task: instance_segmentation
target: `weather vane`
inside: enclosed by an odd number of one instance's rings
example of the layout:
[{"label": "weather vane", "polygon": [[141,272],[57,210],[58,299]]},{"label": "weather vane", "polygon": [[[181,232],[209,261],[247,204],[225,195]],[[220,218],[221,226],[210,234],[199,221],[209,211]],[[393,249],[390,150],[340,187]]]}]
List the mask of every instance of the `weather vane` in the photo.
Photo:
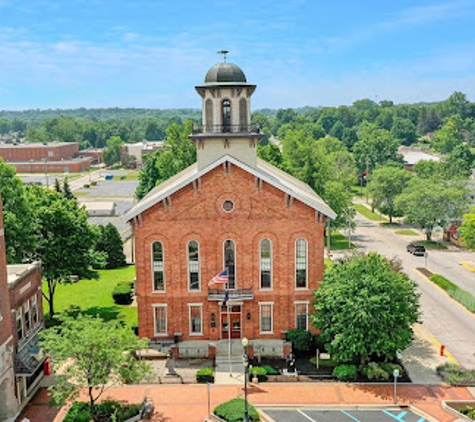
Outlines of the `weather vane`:
[{"label": "weather vane", "polygon": [[227,50],[221,50],[216,53],[218,54],[222,54],[224,58],[224,62],[226,62],[226,55],[230,52]]}]

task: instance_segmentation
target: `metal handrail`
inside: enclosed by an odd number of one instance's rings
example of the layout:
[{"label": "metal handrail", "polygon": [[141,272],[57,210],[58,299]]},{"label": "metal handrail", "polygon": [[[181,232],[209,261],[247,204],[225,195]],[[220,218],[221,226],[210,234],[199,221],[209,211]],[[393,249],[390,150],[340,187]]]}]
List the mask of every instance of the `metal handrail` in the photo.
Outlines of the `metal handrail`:
[{"label": "metal handrail", "polygon": [[[239,300],[243,300],[247,299],[249,300],[254,298],[252,288],[248,288],[244,289],[236,289],[228,291],[228,301]],[[208,300],[213,300],[224,301],[226,294],[226,290],[222,288],[212,288],[208,290]]]},{"label": "metal handrail", "polygon": [[242,125],[241,124],[237,125],[195,125],[193,128],[193,134],[214,134],[233,133],[237,134],[242,133],[254,133],[258,134],[261,133],[260,126],[259,124]]}]

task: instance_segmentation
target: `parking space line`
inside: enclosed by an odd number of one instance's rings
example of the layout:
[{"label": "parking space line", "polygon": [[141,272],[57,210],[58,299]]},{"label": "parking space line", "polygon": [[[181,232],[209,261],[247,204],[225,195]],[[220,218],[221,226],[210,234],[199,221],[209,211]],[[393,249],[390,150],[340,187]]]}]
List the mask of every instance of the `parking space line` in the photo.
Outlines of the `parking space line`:
[{"label": "parking space line", "polygon": [[309,420],[313,422],[317,422],[317,421],[313,419],[306,414],[302,411],[299,409],[297,409],[298,414],[299,413]]},{"label": "parking space line", "polygon": [[360,420],[355,417],[344,410],[341,411],[341,412],[352,419],[357,422],[361,422]]},{"label": "parking space line", "polygon": [[[404,416],[409,412],[403,411],[398,415],[397,416],[393,414],[387,410],[383,410],[384,413],[394,419],[400,422],[404,422]],[[427,421],[423,418],[421,418],[416,422],[423,422]]]}]

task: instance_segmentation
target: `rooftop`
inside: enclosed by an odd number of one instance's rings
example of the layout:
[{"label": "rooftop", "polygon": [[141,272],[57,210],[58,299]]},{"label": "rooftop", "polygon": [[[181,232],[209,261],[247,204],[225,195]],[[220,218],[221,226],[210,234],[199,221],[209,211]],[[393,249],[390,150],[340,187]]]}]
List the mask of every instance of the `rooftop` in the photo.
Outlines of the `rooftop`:
[{"label": "rooftop", "polygon": [[9,287],[13,287],[16,283],[27,275],[36,268],[40,266],[40,262],[35,262],[27,264],[17,264],[7,265],[7,271],[8,281]]}]

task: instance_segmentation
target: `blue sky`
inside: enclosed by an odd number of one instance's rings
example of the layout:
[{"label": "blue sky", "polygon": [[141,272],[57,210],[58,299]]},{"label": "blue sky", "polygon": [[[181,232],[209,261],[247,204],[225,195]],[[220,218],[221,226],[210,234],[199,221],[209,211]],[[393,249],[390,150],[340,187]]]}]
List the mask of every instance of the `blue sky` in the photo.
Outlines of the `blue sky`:
[{"label": "blue sky", "polygon": [[221,60],[215,52],[221,49],[230,50],[229,61],[237,64],[245,71],[248,81],[259,85],[253,99],[253,108],[282,108],[306,106],[336,106],[364,98],[376,100],[389,99],[398,102],[438,101],[447,97],[455,90],[464,91],[471,101],[475,101],[475,1],[471,0],[357,0],[253,0],[189,0],[162,1],[136,0],[0,0],[0,109],[103,107],[143,107],[158,108],[201,107],[200,98],[193,89],[195,85],[202,83],[207,70]]}]

